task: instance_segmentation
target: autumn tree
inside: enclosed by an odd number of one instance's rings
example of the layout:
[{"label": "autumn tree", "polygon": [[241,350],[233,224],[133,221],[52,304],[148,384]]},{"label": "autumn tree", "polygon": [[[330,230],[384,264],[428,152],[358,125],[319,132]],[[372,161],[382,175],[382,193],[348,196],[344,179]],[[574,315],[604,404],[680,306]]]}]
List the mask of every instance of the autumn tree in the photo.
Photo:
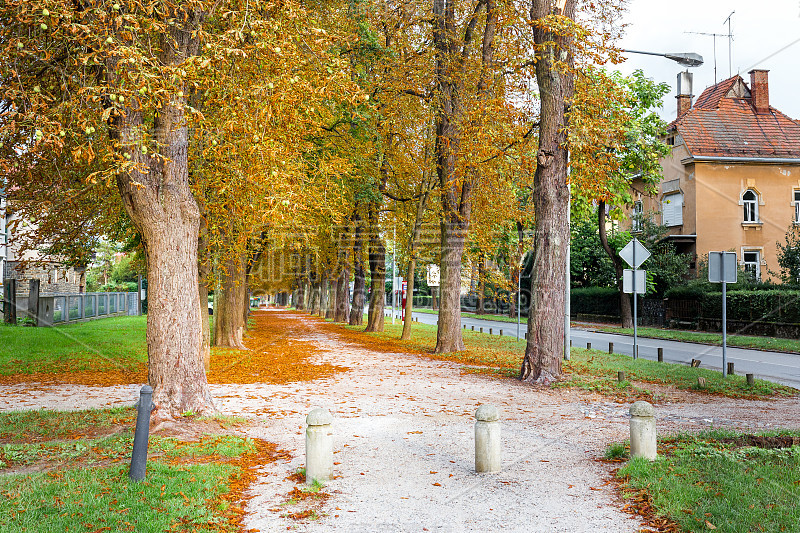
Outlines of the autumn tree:
[{"label": "autumn tree", "polygon": [[[661,106],[661,100],[668,90],[668,85],[655,83],[638,70],[626,78],[617,72],[610,74],[599,68],[585,68],[578,80],[576,100],[572,115],[575,120],[575,128],[570,132],[573,149],[572,160],[572,178],[577,185],[574,194],[582,199],[577,205],[597,204],[596,217],[600,244],[614,266],[619,293],[623,327],[633,327],[630,297],[622,291],[622,275],[625,265],[608,238],[606,226],[609,218],[617,220],[624,216],[624,205],[633,205],[635,195],[652,195],[656,184],[662,179],[662,170],[659,159],[668,153],[669,148],[663,140],[667,124],[655,113]],[[577,216],[586,216],[585,211]]]},{"label": "autumn tree", "polygon": [[[324,53],[331,43],[324,31],[308,23],[303,10],[294,4],[251,1],[206,2],[198,1],[144,3],[136,1],[76,3],[64,0],[30,2],[13,0],[0,6],[0,39],[2,43],[3,114],[0,133],[3,139],[2,168],[19,173],[19,181],[32,181],[43,161],[68,153],[75,165],[97,167],[84,178],[86,182],[115,185],[120,202],[141,239],[147,262],[150,301],[147,332],[150,381],[160,416],[171,417],[189,410],[202,414],[214,410],[202,364],[202,339],[198,282],[198,243],[201,216],[193,180],[203,180],[213,197],[225,199],[226,180],[237,171],[224,175],[189,163],[198,141],[204,158],[220,160],[221,143],[213,135],[226,131],[250,140],[256,153],[248,174],[274,178],[283,166],[277,138],[260,147],[257,136],[278,130],[269,120],[277,116],[316,115],[315,102],[334,99],[352,83]],[[310,90],[300,98],[288,101],[278,115],[276,106],[257,109],[260,122],[247,122],[254,129],[225,129],[224,122],[206,122],[202,109],[220,109],[218,116],[233,115],[237,109],[256,109],[252,102],[277,86],[281,96],[306,85]],[[284,68],[279,80],[253,85],[252,78],[234,73],[280,63],[307,65],[315,74],[310,82]],[[232,99],[214,99],[214,89],[227,90]],[[237,62],[229,59],[258,55],[259,61]],[[247,149],[241,141],[236,147],[243,159]],[[286,58],[280,44],[293,43]],[[225,227],[224,217],[213,217],[220,227]],[[307,105],[290,106],[299,99]],[[204,203],[209,212],[214,203]]]}]

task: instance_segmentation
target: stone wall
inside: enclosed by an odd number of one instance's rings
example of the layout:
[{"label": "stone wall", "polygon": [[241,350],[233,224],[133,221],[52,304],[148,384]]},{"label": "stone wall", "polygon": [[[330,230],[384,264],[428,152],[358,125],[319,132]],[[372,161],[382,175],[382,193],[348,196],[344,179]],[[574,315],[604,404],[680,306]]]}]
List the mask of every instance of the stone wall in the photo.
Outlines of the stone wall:
[{"label": "stone wall", "polygon": [[83,272],[56,262],[48,262],[37,264],[30,263],[24,265],[17,261],[6,261],[4,268],[4,279],[17,279],[17,298],[27,298],[29,287],[28,280],[35,279],[40,279],[40,295],[60,293],[76,294],[82,292],[84,280]]}]

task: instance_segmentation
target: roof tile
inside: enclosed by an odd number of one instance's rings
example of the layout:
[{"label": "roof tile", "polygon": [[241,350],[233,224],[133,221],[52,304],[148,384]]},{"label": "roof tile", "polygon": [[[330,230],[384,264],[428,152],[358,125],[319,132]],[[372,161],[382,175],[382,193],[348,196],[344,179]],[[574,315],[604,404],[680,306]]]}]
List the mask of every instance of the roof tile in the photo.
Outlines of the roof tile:
[{"label": "roof tile", "polygon": [[682,136],[690,153],[695,156],[752,157],[800,157],[800,121],[795,121],[771,106],[769,113],[757,114],[751,105],[750,98],[725,97],[741,77],[736,76],[708,88],[702,93],[693,107],[671,124]]}]

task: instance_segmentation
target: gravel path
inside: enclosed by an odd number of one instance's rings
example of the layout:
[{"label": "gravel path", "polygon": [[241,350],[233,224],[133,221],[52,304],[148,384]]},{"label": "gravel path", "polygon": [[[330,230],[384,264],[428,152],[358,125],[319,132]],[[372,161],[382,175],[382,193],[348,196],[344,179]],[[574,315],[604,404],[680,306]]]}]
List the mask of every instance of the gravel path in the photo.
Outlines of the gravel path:
[{"label": "gravel path", "polygon": [[[294,459],[265,465],[251,491],[253,498],[248,502],[246,526],[261,531],[351,532],[588,531],[635,532],[642,526],[636,518],[622,512],[609,481],[608,465],[597,462],[610,442],[628,438],[628,406],[594,395],[566,390],[542,390],[508,380],[461,373],[459,365],[403,354],[371,352],[316,329],[313,320],[287,313],[304,339],[319,346],[318,359],[351,369],[314,382],[283,385],[211,385],[217,406],[223,413],[249,417],[257,421],[246,429],[247,434],[273,442],[292,453]],[[670,402],[657,406],[658,429],[663,432],[721,426],[741,428],[800,427],[800,399],[751,403],[683,393],[670,395]],[[331,497],[318,505],[319,519],[298,521],[286,516],[297,508],[285,504],[295,483],[285,478],[303,466],[305,415],[314,407],[324,407],[333,414],[335,477],[324,489]],[[134,386],[101,388],[47,385],[33,389],[20,385],[0,387],[0,409],[98,407],[130,403],[139,388]],[[482,403],[496,405],[502,413],[503,470],[495,474],[474,474],[473,438],[474,410]]]}]

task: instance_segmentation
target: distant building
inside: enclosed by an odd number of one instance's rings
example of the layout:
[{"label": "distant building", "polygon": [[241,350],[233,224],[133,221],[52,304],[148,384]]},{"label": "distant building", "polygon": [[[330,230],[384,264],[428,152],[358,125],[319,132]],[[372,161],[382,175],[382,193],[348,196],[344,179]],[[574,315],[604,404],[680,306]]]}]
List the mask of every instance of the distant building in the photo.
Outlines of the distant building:
[{"label": "distant building", "polygon": [[[749,85],[738,75],[707,88],[692,106],[691,75],[683,72],[679,77],[678,116],[668,127],[667,141],[672,147],[671,154],[662,160],[664,175],[656,196],[645,195],[641,182],[634,179],[634,197],[633,214],[655,212],[660,214],[660,222],[669,229],[668,239],[675,243],[679,251],[693,255],[692,268],[696,269],[696,261],[707,257],[708,252],[734,250],[742,266],[760,280],[772,279],[770,272],[779,273],[776,242],[784,242],[785,235],[792,224],[800,224],[800,124],[771,106],[769,100],[768,70],[751,70]],[[632,217],[632,230],[637,230],[636,217]]]},{"label": "distant building", "polygon": [[85,268],[75,268],[64,265],[61,258],[44,255],[36,250],[21,250],[20,241],[26,229],[26,225],[17,220],[13,212],[13,203],[8,202],[5,196],[0,194],[0,280],[4,286],[8,279],[17,279],[17,301],[28,297],[29,280],[37,278],[40,282],[39,294],[74,293],[85,292]]}]

